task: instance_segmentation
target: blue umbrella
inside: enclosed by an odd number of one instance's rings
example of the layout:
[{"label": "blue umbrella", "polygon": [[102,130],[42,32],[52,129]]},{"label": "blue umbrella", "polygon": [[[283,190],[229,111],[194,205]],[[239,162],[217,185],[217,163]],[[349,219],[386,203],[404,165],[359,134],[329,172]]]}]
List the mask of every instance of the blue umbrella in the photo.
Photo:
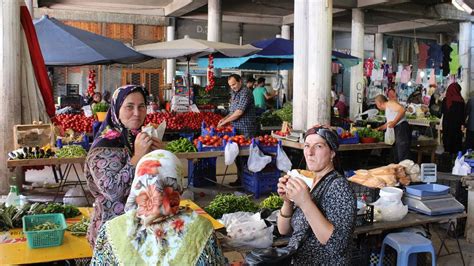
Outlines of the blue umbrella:
[{"label": "blue umbrella", "polygon": [[[254,46],[263,49],[255,54],[250,56],[235,58],[229,58],[222,55],[214,55],[214,68],[228,68],[247,69],[273,71],[293,69],[293,41],[280,38],[273,38],[250,43]],[[359,58],[335,51],[332,51],[332,59],[341,63],[347,68],[351,67],[359,63]],[[198,58],[198,66],[203,67],[207,67],[208,63],[208,58]]]},{"label": "blue umbrella", "polygon": [[66,25],[55,19],[44,16],[34,23],[40,46],[46,65],[55,66],[71,66],[88,65],[111,64],[117,63],[126,64],[130,64],[142,62],[152,58],[142,54],[130,48],[121,42],[99,35],[73,27]]}]

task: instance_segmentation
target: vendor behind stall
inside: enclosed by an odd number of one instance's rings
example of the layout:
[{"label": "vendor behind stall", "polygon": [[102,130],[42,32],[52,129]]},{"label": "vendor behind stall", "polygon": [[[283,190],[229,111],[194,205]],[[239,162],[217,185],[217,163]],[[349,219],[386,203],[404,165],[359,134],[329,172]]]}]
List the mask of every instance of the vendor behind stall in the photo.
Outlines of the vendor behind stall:
[{"label": "vendor behind stall", "polygon": [[387,122],[383,125],[377,128],[377,130],[385,130],[388,128],[394,128],[395,134],[395,141],[393,150],[394,152],[394,161],[397,163],[406,159],[409,159],[410,155],[410,149],[411,135],[408,123],[405,117],[405,108],[396,101],[392,100],[388,100],[384,95],[379,95],[375,97],[375,102],[378,109],[385,111],[385,115]]},{"label": "vendor behind stall", "polygon": [[88,186],[95,199],[94,210],[91,220],[91,224],[88,230],[88,239],[90,244],[94,245],[97,233],[103,223],[123,213],[125,201],[128,196],[133,178],[135,167],[140,159],[151,150],[158,149],[161,145],[159,140],[140,132],[146,116],[146,93],[142,86],[128,85],[116,90],[112,97],[112,104],[108,111],[107,115],[98,132],[87,156],[84,170]]}]

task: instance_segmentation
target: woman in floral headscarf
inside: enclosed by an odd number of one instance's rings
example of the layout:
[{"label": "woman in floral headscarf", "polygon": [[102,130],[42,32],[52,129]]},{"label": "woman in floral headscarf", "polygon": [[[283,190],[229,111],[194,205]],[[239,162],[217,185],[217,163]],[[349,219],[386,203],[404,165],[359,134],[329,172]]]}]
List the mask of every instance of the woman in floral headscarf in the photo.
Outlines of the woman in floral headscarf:
[{"label": "woman in floral headscarf", "polygon": [[113,93],[111,107],[108,111],[107,115],[98,132],[86,159],[85,174],[89,188],[95,199],[91,224],[88,231],[88,242],[93,246],[98,230],[104,222],[124,213],[125,201],[129,194],[135,166],[140,158],[152,150],[160,147],[160,141],[140,132],[146,116],[146,93],[142,86],[129,85],[119,88]]},{"label": "woman in floral headscarf", "polygon": [[91,265],[225,265],[225,260],[214,236],[212,225],[208,220],[188,209],[180,209],[179,204],[183,172],[181,163],[177,157],[169,151],[157,150],[146,155],[139,161],[133,182],[131,192],[126,205],[126,213],[107,222],[100,230],[97,238]]}]

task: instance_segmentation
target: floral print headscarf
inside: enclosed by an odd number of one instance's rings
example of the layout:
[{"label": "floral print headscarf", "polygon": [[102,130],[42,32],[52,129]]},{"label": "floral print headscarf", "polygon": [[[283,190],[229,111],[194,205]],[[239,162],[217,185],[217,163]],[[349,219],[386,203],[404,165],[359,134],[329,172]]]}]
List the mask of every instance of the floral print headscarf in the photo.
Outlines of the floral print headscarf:
[{"label": "floral print headscarf", "polygon": [[116,89],[112,96],[111,104],[106,116],[98,132],[94,137],[95,139],[92,145],[91,149],[98,147],[105,147],[126,148],[131,156],[134,150],[134,143],[136,135],[139,133],[139,130],[129,130],[123,125],[119,119],[119,112],[122,105],[128,95],[135,92],[139,92],[143,95],[146,105],[146,98],[147,94],[145,90],[142,86],[134,85],[127,85]]}]

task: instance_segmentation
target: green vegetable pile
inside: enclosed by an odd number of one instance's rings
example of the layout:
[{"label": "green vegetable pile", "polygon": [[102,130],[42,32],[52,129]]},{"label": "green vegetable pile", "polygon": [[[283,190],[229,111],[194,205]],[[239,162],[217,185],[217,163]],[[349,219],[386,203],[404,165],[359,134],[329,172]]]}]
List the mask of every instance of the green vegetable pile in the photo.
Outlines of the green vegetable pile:
[{"label": "green vegetable pile", "polygon": [[283,204],[283,199],[281,199],[278,195],[274,194],[271,194],[270,196],[263,200],[260,204],[260,208],[265,209],[267,209],[276,210],[281,208]]},{"label": "green vegetable pile", "polygon": [[108,104],[104,102],[98,102],[100,103],[96,103],[92,105],[92,109],[94,115],[95,114],[98,112],[107,112],[109,108],[109,104]]},{"label": "green vegetable pile", "polygon": [[246,212],[255,212],[258,210],[258,206],[253,202],[250,196],[237,196],[233,194],[218,194],[210,203],[206,208],[204,208],[207,213],[216,219],[222,218],[223,214],[232,213],[241,211]]},{"label": "green vegetable pile", "polygon": [[282,121],[278,115],[276,115],[276,111],[274,112],[266,111],[259,117],[260,121],[260,124],[263,126],[280,126],[282,125]]},{"label": "green vegetable pile", "polygon": [[169,142],[166,147],[166,150],[170,151],[174,153],[185,152],[197,152],[197,149],[189,139],[185,138],[180,138],[180,139]]},{"label": "green vegetable pile", "polygon": [[60,228],[58,227],[60,226],[56,224],[48,221],[48,222],[34,226],[31,231],[35,231],[52,230]]},{"label": "green vegetable pile", "polygon": [[80,215],[80,211],[77,207],[70,205],[65,205],[57,203],[36,203],[32,204],[26,204],[22,207],[17,209],[15,206],[6,207],[5,204],[0,204],[0,231],[6,231],[13,228],[18,228],[22,227],[22,217],[26,215],[46,214],[53,213],[63,213],[66,218],[71,218]]},{"label": "green vegetable pile", "polygon": [[293,108],[291,103],[285,103],[281,109],[274,111],[274,115],[275,113],[282,121],[291,122],[292,122],[292,112]]},{"label": "green vegetable pile", "polygon": [[67,230],[71,232],[72,235],[77,236],[82,236],[86,235],[88,228],[90,224],[90,220],[88,218],[82,217],[81,221],[70,225],[67,228]]},{"label": "green vegetable pile", "polygon": [[377,142],[383,142],[384,140],[384,134],[382,131],[378,131],[367,127],[365,128],[358,128],[358,130],[357,131],[360,138],[375,138],[379,141]]},{"label": "green vegetable pile", "polygon": [[72,158],[85,157],[87,154],[87,152],[82,146],[78,145],[67,145],[65,146],[64,146],[56,152],[57,159],[58,158]]}]

